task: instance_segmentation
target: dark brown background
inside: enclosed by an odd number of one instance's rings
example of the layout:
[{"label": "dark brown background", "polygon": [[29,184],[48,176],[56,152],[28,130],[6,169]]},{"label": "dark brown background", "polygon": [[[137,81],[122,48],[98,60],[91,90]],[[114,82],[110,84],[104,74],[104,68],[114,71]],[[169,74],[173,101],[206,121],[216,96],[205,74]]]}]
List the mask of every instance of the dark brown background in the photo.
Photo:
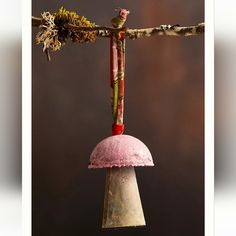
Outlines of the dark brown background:
[{"label": "dark brown background", "polygon": [[[87,166],[90,153],[97,143],[111,134],[112,115],[110,110],[109,87],[109,39],[99,39],[93,44],[74,45],[69,43],[59,52],[53,53],[51,63],[47,62],[41,46],[33,45],[33,236],[109,235],[192,236],[204,236],[204,125],[203,121],[204,113],[204,36],[185,38],[158,36],[133,41],[127,41],[125,104],[125,116],[126,134],[130,134],[142,140],[150,149],[156,166],[152,168],[135,168],[147,225],[141,228],[131,228],[105,231],[100,229],[102,216],[105,174],[105,170],[88,170]],[[140,27],[147,27],[165,24],[193,25],[204,20],[204,1],[188,0],[105,1],[75,0],[54,1],[43,0],[39,1],[33,0],[33,16],[40,16],[40,12],[46,11],[55,12],[61,6],[74,10],[101,25],[110,25],[110,19],[115,15],[114,8],[125,7],[131,11],[127,24],[129,28]],[[38,30],[33,29],[33,38]]]}]

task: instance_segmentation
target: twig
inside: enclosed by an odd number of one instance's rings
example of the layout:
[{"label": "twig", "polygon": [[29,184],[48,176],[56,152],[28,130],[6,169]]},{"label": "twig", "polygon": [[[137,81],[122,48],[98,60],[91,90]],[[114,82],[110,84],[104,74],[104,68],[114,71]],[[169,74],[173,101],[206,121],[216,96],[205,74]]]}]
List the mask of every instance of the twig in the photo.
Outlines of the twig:
[{"label": "twig", "polygon": [[130,29],[126,31],[126,37],[130,39],[136,39],[145,37],[149,37],[155,35],[159,35],[178,36],[193,36],[198,35],[204,33],[204,28],[205,24],[203,23],[201,23],[195,26],[181,27],[178,25],[162,25],[158,27],[149,28],[145,29]]},{"label": "twig", "polygon": [[51,61],[51,58],[50,53],[48,48],[46,48],[45,51],[46,56],[48,61]]},{"label": "twig", "polygon": [[[66,29],[69,29],[75,31],[97,31],[97,36],[102,37],[109,37],[111,32],[125,32],[125,37],[129,39],[136,39],[145,37],[149,37],[155,35],[181,36],[193,36],[198,35],[204,33],[205,25],[204,23],[200,23],[196,26],[192,26],[182,27],[178,25],[160,25],[159,27],[155,27],[142,29],[129,29],[125,27],[117,29],[109,27],[104,26],[86,27],[81,27],[71,24],[67,23],[62,26]],[[32,17],[32,25],[36,27],[38,27],[43,24],[43,22],[42,18]]]},{"label": "twig", "polygon": [[101,37],[108,37],[110,36],[110,32],[125,32],[125,37],[129,39],[136,39],[144,37],[149,37],[153,35],[159,35],[180,36],[193,36],[198,35],[204,33],[205,24],[203,23],[199,23],[199,24],[195,26],[181,27],[178,25],[162,25],[158,27],[147,28],[143,29],[129,29],[124,27],[119,29],[117,29],[109,27],[102,26],[90,27],[79,27],[71,24],[67,24],[63,27],[73,30],[84,31],[98,31],[97,35]]},{"label": "twig", "polygon": [[43,24],[43,19],[41,18],[36,17],[32,16],[32,26],[37,27],[38,27]]}]

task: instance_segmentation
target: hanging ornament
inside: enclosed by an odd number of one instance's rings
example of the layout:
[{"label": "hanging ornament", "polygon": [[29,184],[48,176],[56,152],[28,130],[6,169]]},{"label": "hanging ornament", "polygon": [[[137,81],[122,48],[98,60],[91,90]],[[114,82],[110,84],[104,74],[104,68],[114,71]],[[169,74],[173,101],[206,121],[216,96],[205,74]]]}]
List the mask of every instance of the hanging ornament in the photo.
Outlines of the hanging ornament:
[{"label": "hanging ornament", "polygon": [[[144,216],[138,188],[134,167],[139,166],[154,166],[151,154],[146,145],[136,138],[129,135],[123,135],[124,129],[123,119],[124,107],[124,78],[125,56],[125,39],[124,32],[120,31],[120,32],[111,33],[110,40],[110,75],[111,97],[111,104],[113,117],[112,134],[114,135],[103,140],[96,146],[91,155],[90,158],[89,168],[106,168],[106,178],[104,204],[102,228],[130,227],[135,226],[142,226],[146,225]],[[115,28],[122,28],[129,13],[126,9],[120,9],[118,16],[112,19],[112,23]]]},{"label": "hanging ornament", "polygon": [[181,27],[180,25],[162,25],[150,28],[138,29],[127,29],[124,25],[130,12],[125,9],[120,9],[118,16],[114,17],[111,21],[113,27],[100,26],[88,20],[83,16],[79,15],[73,11],[69,11],[62,7],[59,11],[53,14],[46,12],[42,13],[42,18],[32,17],[32,21],[33,25],[39,27],[40,31],[36,37],[36,43],[43,44],[43,50],[46,54],[49,61],[50,59],[49,50],[54,51],[59,50],[68,40],[79,43],[95,42],[97,37],[110,38],[110,76],[111,98],[111,105],[113,118],[112,131],[112,136],[101,141],[94,149],[90,157],[89,168],[106,168],[106,180],[102,228],[110,228],[134,226],[141,226],[145,225],[145,220],[136,179],[134,167],[141,166],[154,166],[151,154],[146,145],[136,138],[129,135],[124,135],[124,126],[123,122],[124,106],[124,79],[125,57],[125,39],[136,39],[158,35],[181,36],[194,36],[204,33],[205,23],[200,23],[194,26]]}]

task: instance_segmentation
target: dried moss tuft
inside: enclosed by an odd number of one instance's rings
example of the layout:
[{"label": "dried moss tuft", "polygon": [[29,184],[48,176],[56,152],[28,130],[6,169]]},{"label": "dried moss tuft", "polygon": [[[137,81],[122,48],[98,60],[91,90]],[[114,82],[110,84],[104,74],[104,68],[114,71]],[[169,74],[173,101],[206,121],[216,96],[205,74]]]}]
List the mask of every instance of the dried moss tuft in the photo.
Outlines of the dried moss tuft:
[{"label": "dried moss tuft", "polygon": [[95,23],[90,22],[88,19],[83,16],[78,15],[76,12],[67,10],[63,7],[61,7],[57,13],[54,13],[55,17],[54,21],[58,28],[58,32],[59,38],[60,41],[64,42],[69,38],[74,42],[82,43],[87,42],[94,42],[96,39],[96,32],[92,32],[80,31],[81,32],[66,29],[62,26],[66,23],[70,23],[77,26],[82,27],[94,27]]},{"label": "dried moss tuft", "polygon": [[52,49],[53,51],[60,50],[61,46],[65,44],[68,39],[70,39],[74,42],[80,43],[91,42],[95,42],[97,37],[96,32],[82,31],[78,31],[64,28],[65,23],[69,23],[81,27],[94,27],[96,24],[91,22],[83,16],[78,15],[76,12],[67,10],[62,6],[57,13],[52,14],[48,12],[42,13],[43,25],[40,26],[41,30],[36,37],[36,43],[39,44],[41,43],[44,44],[43,52],[47,49]]}]

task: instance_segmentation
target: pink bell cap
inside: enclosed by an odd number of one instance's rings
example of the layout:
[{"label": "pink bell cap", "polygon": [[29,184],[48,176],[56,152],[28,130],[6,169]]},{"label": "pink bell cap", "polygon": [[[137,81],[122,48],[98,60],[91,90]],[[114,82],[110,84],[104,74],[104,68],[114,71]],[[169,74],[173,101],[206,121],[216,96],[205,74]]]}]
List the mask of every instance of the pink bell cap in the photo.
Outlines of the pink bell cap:
[{"label": "pink bell cap", "polygon": [[99,143],[97,145],[92,152],[90,159],[88,168],[103,168],[120,167],[143,166],[154,166],[152,156],[149,150],[145,144],[138,139],[132,136],[128,135],[115,135],[107,138],[103,140]]}]

